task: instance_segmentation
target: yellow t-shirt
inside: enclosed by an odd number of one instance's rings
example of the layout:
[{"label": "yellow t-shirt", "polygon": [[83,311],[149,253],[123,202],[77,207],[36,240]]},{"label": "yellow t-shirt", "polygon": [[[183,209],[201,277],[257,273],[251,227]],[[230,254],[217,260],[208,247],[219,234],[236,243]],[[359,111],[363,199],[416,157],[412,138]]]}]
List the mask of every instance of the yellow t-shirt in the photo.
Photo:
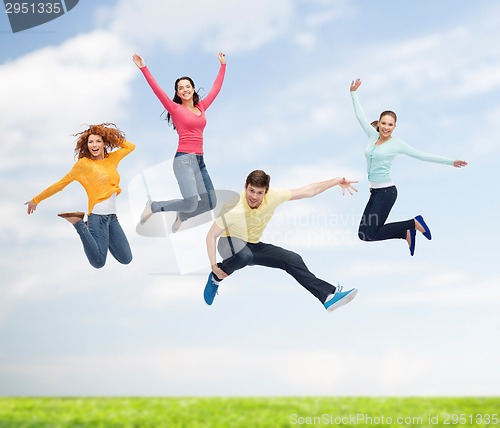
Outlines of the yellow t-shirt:
[{"label": "yellow t-shirt", "polygon": [[64,189],[67,185],[76,180],[84,187],[88,197],[88,214],[90,214],[95,204],[104,201],[114,193],[118,194],[122,191],[119,185],[120,177],[117,170],[118,164],[123,158],[134,150],[135,145],[125,140],[123,140],[119,149],[109,153],[109,156],[101,160],[92,160],[84,157],[79,159],[72,168],[71,171],[60,180],[43,191],[31,200],[37,204],[58,192]]},{"label": "yellow t-shirt", "polygon": [[253,243],[258,243],[265,228],[271,219],[277,207],[284,202],[289,201],[292,195],[290,189],[269,189],[260,206],[255,209],[250,208],[247,204],[245,190],[241,193],[239,199],[232,204],[226,204],[216,220],[216,224],[225,231],[220,235],[226,237],[228,236],[238,238],[246,242]]}]

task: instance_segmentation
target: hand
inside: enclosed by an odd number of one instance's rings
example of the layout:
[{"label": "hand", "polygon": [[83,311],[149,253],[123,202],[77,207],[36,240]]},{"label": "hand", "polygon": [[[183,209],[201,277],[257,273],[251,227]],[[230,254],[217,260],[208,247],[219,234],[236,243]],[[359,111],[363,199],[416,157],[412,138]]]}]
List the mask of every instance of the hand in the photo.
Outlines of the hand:
[{"label": "hand", "polygon": [[465,161],[461,160],[455,160],[453,164],[453,166],[459,168],[467,166],[469,164]]},{"label": "hand", "polygon": [[229,275],[222,270],[217,264],[213,264],[215,265],[212,265],[212,271],[215,275],[217,278],[221,279],[221,280],[225,278]]},{"label": "hand", "polygon": [[132,57],[133,60],[137,67],[140,68],[144,67],[146,65],[144,60],[140,55],[136,54],[135,53]]},{"label": "hand", "polygon": [[36,209],[38,204],[34,203],[32,200],[25,203],[25,205],[28,205],[27,209],[27,213],[29,214],[33,213]]},{"label": "hand", "polygon": [[218,53],[218,58],[221,64],[226,64],[225,54],[221,52]]},{"label": "hand", "polygon": [[343,178],[339,181],[338,185],[342,188],[342,196],[346,195],[345,194],[345,190],[346,190],[350,193],[349,194],[353,195],[352,191],[357,192],[359,191],[353,186],[351,185],[354,183],[358,183],[358,181],[347,180],[344,178]]},{"label": "hand", "polygon": [[354,92],[358,89],[362,82],[359,78],[357,79],[351,83],[350,87],[350,91],[353,92]]}]

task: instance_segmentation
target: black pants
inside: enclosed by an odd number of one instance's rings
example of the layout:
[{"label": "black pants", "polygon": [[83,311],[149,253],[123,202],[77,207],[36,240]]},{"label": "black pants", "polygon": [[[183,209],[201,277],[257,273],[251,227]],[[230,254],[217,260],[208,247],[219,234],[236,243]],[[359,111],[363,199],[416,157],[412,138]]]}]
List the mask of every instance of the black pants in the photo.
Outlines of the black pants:
[{"label": "black pants", "polygon": [[246,242],[237,238],[221,237],[218,243],[218,251],[223,258],[223,262],[217,264],[226,273],[230,275],[235,271],[249,265],[254,265],[265,266],[284,270],[293,277],[305,288],[323,303],[328,295],[334,293],[336,287],[323,280],[319,279],[309,271],[301,256],[294,252],[277,246],[260,242],[255,244]]},{"label": "black pants", "polygon": [[391,239],[406,239],[407,230],[411,229],[415,229],[415,223],[413,219],[385,224],[391,210],[397,198],[397,192],[396,185],[384,188],[376,189],[370,189],[371,194],[361,219],[358,232],[358,237],[364,241],[377,241]]}]

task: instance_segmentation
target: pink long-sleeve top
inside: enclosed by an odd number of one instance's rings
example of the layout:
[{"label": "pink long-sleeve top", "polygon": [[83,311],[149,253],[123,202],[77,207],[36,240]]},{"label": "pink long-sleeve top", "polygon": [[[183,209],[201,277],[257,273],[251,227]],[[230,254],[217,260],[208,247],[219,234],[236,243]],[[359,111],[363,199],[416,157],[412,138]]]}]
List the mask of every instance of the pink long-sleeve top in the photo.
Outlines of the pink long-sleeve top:
[{"label": "pink long-sleeve top", "polygon": [[173,124],[175,125],[179,138],[177,152],[203,154],[203,131],[207,123],[205,113],[216,97],[221,89],[225,74],[226,64],[221,64],[217,77],[211,89],[205,98],[199,101],[196,107],[200,110],[201,114],[197,115],[181,104],[178,104],[171,100],[165,92],[161,88],[151,74],[147,66],[142,67],[141,70],[151,88],[164,107],[171,115]]}]

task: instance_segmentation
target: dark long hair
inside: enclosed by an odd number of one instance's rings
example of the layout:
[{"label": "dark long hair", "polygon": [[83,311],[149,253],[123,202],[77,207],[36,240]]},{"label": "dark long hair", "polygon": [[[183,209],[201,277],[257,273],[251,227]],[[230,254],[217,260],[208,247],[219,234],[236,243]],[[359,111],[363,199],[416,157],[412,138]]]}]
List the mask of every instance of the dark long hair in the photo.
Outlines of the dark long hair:
[{"label": "dark long hair", "polygon": [[[182,104],[182,100],[181,99],[177,94],[178,86],[179,81],[184,80],[188,80],[193,88],[194,91],[193,96],[193,103],[195,107],[198,104],[199,100],[199,95],[195,89],[195,85],[193,80],[189,77],[187,76],[183,76],[178,78],[175,82],[174,86],[175,92],[174,96],[172,100],[176,103],[178,104]],[[172,125],[174,129],[176,129],[175,125],[172,120],[171,115],[170,113],[167,113],[167,119],[168,123]]]}]

